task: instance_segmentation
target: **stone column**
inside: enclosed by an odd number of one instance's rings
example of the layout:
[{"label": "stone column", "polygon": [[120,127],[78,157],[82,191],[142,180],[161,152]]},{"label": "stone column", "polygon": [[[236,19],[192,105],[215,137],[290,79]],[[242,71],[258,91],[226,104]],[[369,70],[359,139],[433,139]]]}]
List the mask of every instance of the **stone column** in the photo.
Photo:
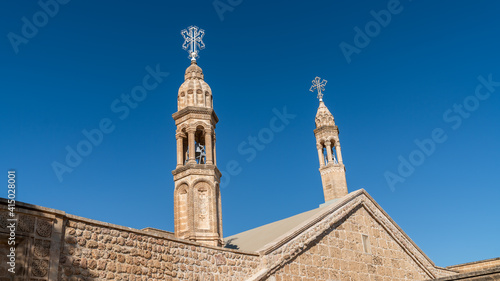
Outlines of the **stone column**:
[{"label": "stone column", "polygon": [[212,137],[211,130],[205,130],[205,144],[206,160],[206,164],[210,165],[213,164],[212,155]]},{"label": "stone column", "polygon": [[177,145],[177,167],[175,168],[179,168],[184,165],[183,160],[183,150],[184,152],[183,145],[183,140],[185,136],[183,133],[178,133],[177,135],[176,133]]},{"label": "stone column", "polygon": [[216,137],[214,132],[213,135],[213,159],[214,165],[217,165],[216,156]]},{"label": "stone column", "polygon": [[341,151],[340,143],[338,142],[336,142],[335,145],[337,157],[339,164],[343,164],[342,156]]},{"label": "stone column", "polygon": [[324,167],[325,165],[323,150],[323,145],[321,144],[317,144],[318,155],[320,164],[320,167]]},{"label": "stone column", "polygon": [[327,157],[328,163],[333,163],[333,159],[332,152],[331,142],[330,141],[326,141],[325,144],[327,152]]},{"label": "stone column", "polygon": [[195,153],[195,129],[189,129],[188,132],[188,140],[189,158],[188,163],[191,164],[196,164]]}]

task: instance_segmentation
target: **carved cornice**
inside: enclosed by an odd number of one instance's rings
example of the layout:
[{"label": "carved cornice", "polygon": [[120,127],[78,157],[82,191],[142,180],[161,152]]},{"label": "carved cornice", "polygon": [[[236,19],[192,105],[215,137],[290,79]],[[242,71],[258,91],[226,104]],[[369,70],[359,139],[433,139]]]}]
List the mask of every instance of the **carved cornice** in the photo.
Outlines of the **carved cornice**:
[{"label": "carved cornice", "polygon": [[218,177],[216,178],[220,178],[222,175],[216,165],[202,164],[187,164],[183,166],[172,171],[173,177],[174,175],[174,180],[177,180],[186,176],[193,175],[214,175]]},{"label": "carved cornice", "polygon": [[338,126],[323,126],[314,130],[314,133],[315,135],[320,133],[327,132],[333,132],[337,134],[339,134],[339,131]]},{"label": "carved cornice", "polygon": [[219,120],[215,112],[212,108],[208,108],[193,106],[188,106],[173,114],[172,115],[173,119],[177,121],[179,119],[187,115],[194,114],[209,116],[213,119],[214,123],[217,123]]},{"label": "carved cornice", "polygon": [[336,164],[328,163],[327,165],[319,168],[320,173],[321,175],[325,175],[334,172],[346,172],[345,165],[341,164]]}]

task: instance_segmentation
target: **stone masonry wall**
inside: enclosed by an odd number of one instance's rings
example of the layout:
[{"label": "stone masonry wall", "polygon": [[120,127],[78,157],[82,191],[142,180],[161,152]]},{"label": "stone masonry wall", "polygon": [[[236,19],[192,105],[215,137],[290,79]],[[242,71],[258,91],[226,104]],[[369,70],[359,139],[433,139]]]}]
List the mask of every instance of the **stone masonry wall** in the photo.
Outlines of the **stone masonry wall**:
[{"label": "stone masonry wall", "polygon": [[227,280],[241,280],[250,275],[257,269],[259,262],[258,256],[214,247],[208,247],[175,239],[117,226],[112,227],[87,220],[78,219],[69,216],[65,224],[65,234],[59,267],[59,281],[88,280]]},{"label": "stone masonry wall", "polygon": [[7,243],[9,235],[8,222],[9,214],[5,200],[0,198],[0,270],[0,281],[8,280],[51,281],[140,280],[213,280],[244,280],[258,270],[259,255],[215,247],[206,246],[177,239],[166,233],[138,230],[88,219],[66,214],[64,212],[38,206],[17,202],[15,212],[18,220],[16,232],[16,274],[7,271],[7,255],[10,247]]},{"label": "stone masonry wall", "polygon": [[[60,248],[62,221],[62,212],[41,207],[36,207],[32,205],[19,203],[16,207],[13,218],[10,212],[7,208],[7,201],[1,198],[0,203],[0,280],[18,280],[43,281],[56,280],[57,276]],[[8,271],[10,259],[7,255],[11,255],[10,247],[15,247],[15,274]],[[11,230],[7,227],[13,222],[8,219],[16,219],[15,239],[13,245],[8,245],[8,238],[12,237]]]},{"label": "stone masonry wall", "polygon": [[[369,213],[362,206],[352,211],[345,220],[334,226],[321,236],[310,246],[306,248],[297,256],[278,269],[268,280],[275,280],[279,281],[290,280],[313,281],[342,280],[384,281],[395,280],[425,280],[430,278],[403,249]],[[362,234],[368,236],[369,245],[366,253],[363,245]]]},{"label": "stone masonry wall", "polygon": [[487,260],[474,262],[463,264],[451,266],[448,267],[448,269],[455,270],[461,273],[483,270],[496,267],[500,267],[500,258],[494,258],[496,259],[491,259]]},{"label": "stone masonry wall", "polygon": [[491,267],[485,269],[469,272],[461,273],[457,275],[440,278],[436,279],[432,279],[432,280],[441,281],[459,281],[457,280],[464,281],[496,281],[500,280],[500,267]]}]

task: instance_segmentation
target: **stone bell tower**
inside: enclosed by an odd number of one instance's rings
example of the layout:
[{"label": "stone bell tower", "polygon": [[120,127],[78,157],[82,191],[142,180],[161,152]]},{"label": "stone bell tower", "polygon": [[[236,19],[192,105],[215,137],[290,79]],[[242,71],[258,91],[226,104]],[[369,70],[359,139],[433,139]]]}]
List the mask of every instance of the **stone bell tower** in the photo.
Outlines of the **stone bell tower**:
[{"label": "stone bell tower", "polygon": [[[215,133],[214,131],[218,118],[213,109],[212,91],[209,86],[204,80],[202,69],[198,66],[196,61],[197,53],[196,48],[190,49],[191,64],[186,70],[184,83],[180,86],[177,99],[178,111],[172,115],[177,127],[176,133],[177,145],[177,162],[176,169],[172,172],[175,184],[174,197],[175,237],[190,240],[213,246],[223,246],[222,233],[221,200],[219,185],[221,174],[216,165]],[[199,37],[198,27],[190,27],[188,36]]]},{"label": "stone bell tower", "polygon": [[339,130],[335,123],[333,116],[324,103],[322,99],[323,95],[322,92],[327,81],[325,80],[320,82],[320,78],[316,77],[310,90],[316,89],[318,92],[318,97],[320,102],[315,119],[316,128],[314,131],[320,166],[319,170],[321,175],[323,188],[324,192],[325,202],[348,195],[345,171],[345,167],[343,163],[339,138]]}]

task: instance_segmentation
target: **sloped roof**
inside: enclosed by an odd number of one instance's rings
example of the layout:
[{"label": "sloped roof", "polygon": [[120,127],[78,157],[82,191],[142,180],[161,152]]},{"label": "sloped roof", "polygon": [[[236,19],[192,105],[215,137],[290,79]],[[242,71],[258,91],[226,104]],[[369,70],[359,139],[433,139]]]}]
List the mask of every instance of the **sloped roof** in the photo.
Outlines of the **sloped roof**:
[{"label": "sloped roof", "polygon": [[332,205],[342,200],[338,199],[334,199],[322,205],[318,208],[298,214],[288,218],[271,223],[231,236],[225,238],[225,247],[228,248],[251,252],[256,252],[277,241],[284,235],[301,227],[306,223],[317,217],[319,217],[329,209]]}]

